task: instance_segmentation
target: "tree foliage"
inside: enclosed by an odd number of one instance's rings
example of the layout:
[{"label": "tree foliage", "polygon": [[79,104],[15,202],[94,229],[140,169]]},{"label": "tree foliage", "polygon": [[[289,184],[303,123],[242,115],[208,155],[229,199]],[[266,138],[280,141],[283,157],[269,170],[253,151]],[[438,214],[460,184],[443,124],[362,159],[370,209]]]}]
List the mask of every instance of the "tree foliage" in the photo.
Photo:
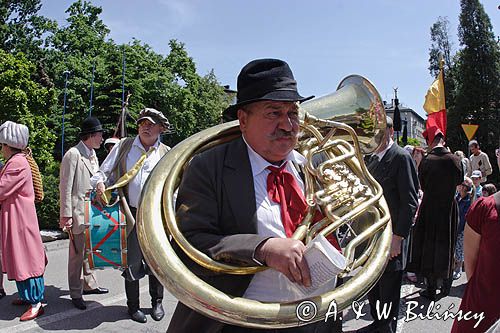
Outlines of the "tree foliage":
[{"label": "tree foliage", "polygon": [[[483,151],[487,152],[491,161],[495,161],[494,152],[496,147],[500,146],[500,100],[500,48],[495,36],[490,20],[479,0],[461,0],[461,11],[459,19],[458,35],[460,48],[453,56],[447,33],[448,22],[440,17],[431,29],[431,47],[429,63],[429,69],[432,75],[437,75],[437,62],[438,54],[443,54],[445,58],[445,88],[448,113],[447,142],[453,150],[462,149],[467,143],[467,139],[460,125],[469,123],[480,125],[475,137],[480,143]],[[494,179],[498,179],[498,170],[494,169]]]},{"label": "tree foliage", "polygon": [[[148,45],[134,38],[127,44],[118,44],[109,38],[110,31],[101,18],[102,9],[89,1],[77,0],[66,9],[67,22],[61,26],[50,20],[39,15],[40,0],[5,0],[0,5],[0,37],[2,57],[0,61],[1,119],[25,122],[32,132],[33,142],[37,142],[35,157],[43,167],[46,195],[46,199],[37,209],[42,226],[57,226],[58,198],[57,188],[58,178],[58,162],[61,158],[61,144],[65,151],[77,143],[80,124],[90,113],[101,120],[108,136],[113,133],[122,107],[122,81],[124,77],[125,94],[131,93],[128,108],[130,116],[127,124],[129,135],[136,134],[135,118],[143,107],[153,107],[163,112],[175,128],[175,134],[164,136],[163,141],[171,146],[199,131],[218,123],[222,111],[228,104],[228,100],[213,71],[203,76],[197,73],[195,61],[189,56],[183,43],[176,40],[167,41],[171,51],[165,55],[157,53]],[[64,132],[66,137],[62,143],[62,121],[63,110],[65,121]],[[90,104],[92,81],[93,85],[92,110]],[[66,97],[66,109],[62,110],[65,93]],[[105,152],[99,151],[98,156],[103,157]],[[125,60],[125,70],[123,73],[123,60]],[[69,74],[66,83],[66,70]]]},{"label": "tree foliage", "polygon": [[19,54],[14,56],[0,49],[0,119],[6,119],[24,124],[29,128],[30,134],[30,141],[34,156],[42,169],[53,161],[52,153],[56,136],[47,125],[47,120],[50,113],[54,110],[56,102],[54,89],[44,87],[31,78],[36,69],[34,65],[25,58],[23,54]]},{"label": "tree foliage", "polygon": [[55,22],[37,14],[41,7],[40,0],[2,0],[0,3],[0,45],[2,45],[2,49],[12,53],[23,52],[32,61],[40,60],[43,56],[43,38],[44,34],[54,30],[56,26]]}]

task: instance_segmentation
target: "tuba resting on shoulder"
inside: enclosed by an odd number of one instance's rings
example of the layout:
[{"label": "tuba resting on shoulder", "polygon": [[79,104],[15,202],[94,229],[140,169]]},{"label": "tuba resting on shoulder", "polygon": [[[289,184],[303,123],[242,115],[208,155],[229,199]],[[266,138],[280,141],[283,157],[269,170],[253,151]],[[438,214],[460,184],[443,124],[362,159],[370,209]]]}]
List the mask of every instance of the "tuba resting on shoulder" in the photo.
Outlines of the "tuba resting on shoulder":
[{"label": "tuba resting on shoulder", "polygon": [[[331,304],[335,304],[337,312],[342,310],[365,295],[381,276],[387,263],[392,235],[389,212],[380,186],[369,173],[363,161],[363,154],[371,153],[378,147],[384,138],[386,122],[384,106],[376,89],[367,79],[356,75],[351,75],[342,80],[336,92],[301,104],[301,134],[297,150],[308,159],[305,172],[305,194],[309,212],[292,237],[308,242],[318,234],[326,235],[341,230],[345,236],[342,241],[343,253],[349,263],[341,275],[346,277],[345,283],[333,290],[309,299],[311,308],[307,310],[301,301],[282,303],[266,303],[225,294],[204,282],[186,268],[169,243],[170,235],[188,256],[197,263],[216,272],[232,274],[254,274],[265,267],[241,267],[215,261],[192,246],[183,236],[176,221],[173,200],[173,195],[179,184],[186,164],[194,154],[237,137],[241,135],[237,121],[222,124],[202,131],[181,142],[163,157],[151,174],[142,194],[137,222],[139,240],[145,259],[161,283],[182,303],[207,316],[229,324],[257,328],[283,328],[303,325],[309,322],[324,320],[326,315],[331,313]],[[312,225],[312,214],[318,207],[323,211],[324,219]],[[316,315],[311,318],[304,318],[305,310]],[[315,167],[318,156],[322,162]]]}]

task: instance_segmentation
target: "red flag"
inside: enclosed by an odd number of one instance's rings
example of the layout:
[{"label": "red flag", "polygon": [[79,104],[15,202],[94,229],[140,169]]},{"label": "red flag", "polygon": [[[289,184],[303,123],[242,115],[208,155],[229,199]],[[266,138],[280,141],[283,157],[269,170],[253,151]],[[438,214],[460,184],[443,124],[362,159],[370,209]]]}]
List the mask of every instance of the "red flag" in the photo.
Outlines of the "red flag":
[{"label": "red flag", "polygon": [[436,80],[432,84],[427,92],[425,99],[425,102],[423,106],[428,115],[426,123],[426,129],[432,128],[436,128],[440,129],[444,136],[446,133],[446,127],[447,123],[446,118],[445,93],[444,89],[443,68],[443,60],[441,60],[440,67],[440,71]]}]

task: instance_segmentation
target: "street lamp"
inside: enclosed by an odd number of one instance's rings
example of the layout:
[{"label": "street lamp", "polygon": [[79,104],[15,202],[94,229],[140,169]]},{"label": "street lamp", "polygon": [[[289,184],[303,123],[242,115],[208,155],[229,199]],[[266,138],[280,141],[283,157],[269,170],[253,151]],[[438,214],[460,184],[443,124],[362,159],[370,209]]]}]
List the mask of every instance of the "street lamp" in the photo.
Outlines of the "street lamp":
[{"label": "street lamp", "polygon": [[65,75],[64,97],[63,107],[62,122],[62,131],[61,150],[61,159],[64,155],[64,141],[65,121],[66,102],[67,98],[67,88],[68,78],[70,73],[71,72],[67,70],[63,72],[63,75]]}]

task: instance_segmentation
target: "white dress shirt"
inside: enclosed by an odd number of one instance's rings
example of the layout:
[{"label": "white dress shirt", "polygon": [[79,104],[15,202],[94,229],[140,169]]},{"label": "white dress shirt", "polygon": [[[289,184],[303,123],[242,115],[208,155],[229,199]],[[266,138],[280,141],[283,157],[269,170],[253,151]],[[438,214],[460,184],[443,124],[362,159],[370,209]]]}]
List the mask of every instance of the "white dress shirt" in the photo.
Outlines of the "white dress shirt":
[{"label": "white dress shirt", "polygon": [[389,142],[385,149],[381,152],[375,154],[375,156],[377,156],[379,163],[385,155],[387,151],[391,148],[394,143],[393,139],[391,138],[390,137]]},{"label": "white dress shirt", "polygon": [[[247,143],[247,148],[253,176],[256,200],[257,228],[257,233],[262,236],[286,238],[286,234],[282,223],[280,207],[278,203],[273,202],[269,199],[267,189],[267,177],[270,172],[267,168],[269,166],[276,166],[267,161],[253,150]],[[280,296],[287,293],[281,290],[288,278],[285,275],[273,269],[266,269],[266,270],[255,274],[250,283],[244,295],[245,298],[253,299],[261,301],[287,301]],[[294,176],[300,188],[304,191],[304,184],[298,172],[292,162],[296,163],[299,165],[304,165],[306,161],[305,157],[293,150],[286,158],[287,164],[285,168],[288,171]]]},{"label": "white dress shirt", "polygon": [[[141,191],[149,175],[161,158],[159,148],[160,141],[158,139],[155,144],[149,149],[155,149],[146,159],[142,167],[133,179],[128,184],[128,190],[129,206],[132,207],[137,208],[139,203]],[[111,172],[118,154],[118,148],[121,144],[116,144],[102,164],[99,170],[91,179],[91,185],[95,188],[97,184],[101,182],[105,183],[107,187],[113,185],[116,180],[112,178]],[[129,170],[133,167],[142,155],[146,153],[146,151],[141,142],[138,135],[136,136],[133,142],[131,149],[126,158],[126,169]]]}]

